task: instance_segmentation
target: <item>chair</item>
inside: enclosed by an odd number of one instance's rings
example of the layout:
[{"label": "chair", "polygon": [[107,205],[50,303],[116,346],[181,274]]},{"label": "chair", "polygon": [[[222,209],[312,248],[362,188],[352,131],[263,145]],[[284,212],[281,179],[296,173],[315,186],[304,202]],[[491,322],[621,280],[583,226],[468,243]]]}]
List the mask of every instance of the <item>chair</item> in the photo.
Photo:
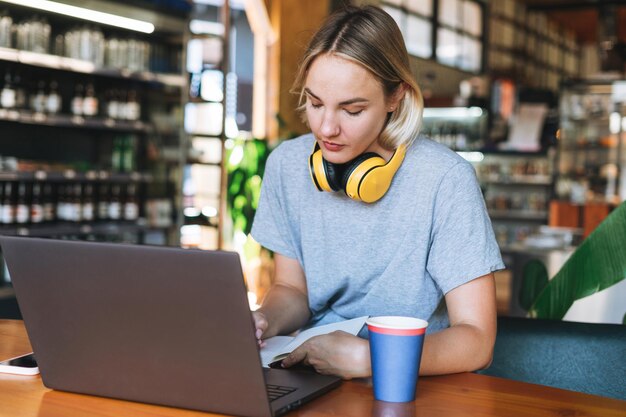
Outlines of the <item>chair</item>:
[{"label": "chair", "polygon": [[583,323],[554,320],[506,317],[499,317],[498,322],[498,330],[493,361],[490,367],[478,373],[608,397],[626,400],[626,326],[613,324]]}]

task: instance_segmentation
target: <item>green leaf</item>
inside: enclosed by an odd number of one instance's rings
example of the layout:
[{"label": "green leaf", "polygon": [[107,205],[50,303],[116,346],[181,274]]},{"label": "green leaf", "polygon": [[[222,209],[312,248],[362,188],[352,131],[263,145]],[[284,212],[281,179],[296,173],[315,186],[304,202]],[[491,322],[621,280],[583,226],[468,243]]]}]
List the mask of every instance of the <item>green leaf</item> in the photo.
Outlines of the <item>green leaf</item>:
[{"label": "green leaf", "polygon": [[535,259],[524,264],[522,284],[519,296],[519,303],[526,311],[530,310],[533,302],[548,283],[548,273],[546,268],[542,261]]},{"label": "green leaf", "polygon": [[543,318],[562,319],[574,301],[610,287],[626,278],[626,203],[621,203],[583,242],[539,295],[529,311],[532,317]]},{"label": "green leaf", "polygon": [[[233,222],[233,229],[247,234],[249,233],[258,203],[266,160],[269,155],[269,149],[267,141],[255,139],[249,140],[235,140],[234,146],[227,150],[226,158],[230,162],[227,166],[228,172],[227,201],[229,214]],[[233,151],[243,151],[243,157],[232,159],[238,163],[230,163]]]}]

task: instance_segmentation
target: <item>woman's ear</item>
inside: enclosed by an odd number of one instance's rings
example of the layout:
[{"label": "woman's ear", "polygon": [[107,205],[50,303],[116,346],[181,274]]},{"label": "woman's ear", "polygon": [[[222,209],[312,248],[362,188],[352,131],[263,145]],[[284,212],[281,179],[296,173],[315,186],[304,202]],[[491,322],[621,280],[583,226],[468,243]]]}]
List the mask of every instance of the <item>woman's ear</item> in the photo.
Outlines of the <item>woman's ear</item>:
[{"label": "woman's ear", "polygon": [[399,104],[404,98],[407,92],[408,86],[405,82],[401,82],[395,90],[391,96],[388,101],[388,108],[391,113],[396,110]]}]

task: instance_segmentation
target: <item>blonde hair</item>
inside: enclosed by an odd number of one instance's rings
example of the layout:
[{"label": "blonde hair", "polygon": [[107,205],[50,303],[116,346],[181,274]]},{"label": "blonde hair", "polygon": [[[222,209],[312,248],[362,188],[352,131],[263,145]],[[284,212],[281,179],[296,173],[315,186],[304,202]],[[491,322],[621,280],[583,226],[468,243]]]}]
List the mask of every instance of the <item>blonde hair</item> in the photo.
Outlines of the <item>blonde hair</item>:
[{"label": "blonde hair", "polygon": [[349,6],[329,16],[313,36],[299,65],[292,91],[300,97],[299,111],[303,111],[305,98],[304,89],[309,68],[317,57],[326,54],[332,54],[359,64],[371,72],[381,83],[386,98],[390,98],[404,82],[406,91],[396,110],[391,114],[379,138],[380,145],[387,149],[394,149],[402,144],[409,145],[417,138],[421,125],[424,105],[421,91],[411,72],[408,55],[401,32],[392,17],[379,7],[372,6],[358,7]]}]

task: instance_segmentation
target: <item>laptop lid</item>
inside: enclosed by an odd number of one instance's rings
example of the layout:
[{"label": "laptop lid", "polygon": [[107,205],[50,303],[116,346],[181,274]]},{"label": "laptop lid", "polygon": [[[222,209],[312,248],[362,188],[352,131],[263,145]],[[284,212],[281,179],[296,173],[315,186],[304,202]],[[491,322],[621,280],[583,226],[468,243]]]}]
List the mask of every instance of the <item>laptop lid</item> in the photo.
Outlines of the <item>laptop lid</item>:
[{"label": "laptop lid", "polygon": [[[234,252],[186,250],[177,248],[9,237],[0,237],[0,241],[29,337],[40,367],[42,381],[48,388],[164,405],[245,416],[269,416],[273,414],[268,399],[239,259]],[[337,378],[327,378],[314,390],[305,390],[310,397],[337,384]],[[278,408],[284,412],[292,407],[284,403]],[[296,374],[278,370],[283,374]]]}]

